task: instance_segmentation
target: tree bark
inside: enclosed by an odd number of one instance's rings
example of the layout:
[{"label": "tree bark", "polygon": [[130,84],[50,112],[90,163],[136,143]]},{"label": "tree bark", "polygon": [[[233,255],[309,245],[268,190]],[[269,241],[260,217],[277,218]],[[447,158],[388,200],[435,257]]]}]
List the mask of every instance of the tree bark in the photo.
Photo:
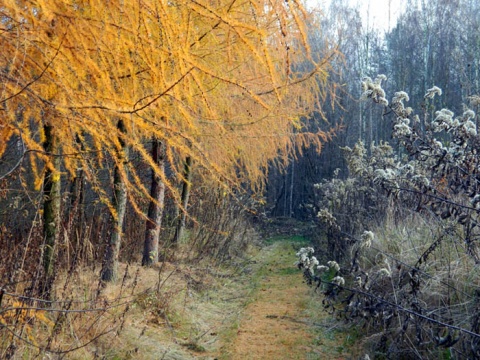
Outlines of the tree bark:
[{"label": "tree bark", "polygon": [[182,186],[181,203],[183,210],[179,215],[175,233],[174,237],[171,244],[178,244],[178,243],[182,237],[186,222],[186,212],[188,205],[191,187],[192,171],[191,172],[192,163],[192,159],[189,155],[185,161],[183,178],[184,177]]},{"label": "tree bark", "polygon": [[[80,166],[76,171],[75,176],[70,183],[70,207],[67,216],[67,221],[66,232],[71,239],[74,239],[75,247],[74,245],[75,257],[77,260],[83,256],[82,252],[83,234],[85,214],[84,209],[85,172]],[[79,145],[82,152],[85,150],[78,133],[76,136],[76,143]]]},{"label": "tree bark", "polygon": [[[148,211],[148,218],[146,222],[146,229],[142,263],[143,266],[150,266],[153,264],[158,262],[159,239],[164,207],[165,185],[153,168],[150,193],[151,198]],[[154,137],[153,142],[151,155],[154,162],[159,168],[161,172],[164,172],[165,166],[165,159],[164,144]]]},{"label": "tree bark", "polygon": [[289,210],[288,217],[292,218],[294,213],[293,208],[294,190],[295,170],[295,163],[296,159],[293,157],[291,160],[291,172],[290,185],[289,204]]},{"label": "tree bark", "polygon": [[[118,276],[118,260],[123,230],[123,224],[126,210],[127,196],[126,184],[121,175],[120,165],[116,165],[114,171],[114,192],[112,200],[112,204],[116,211],[116,216],[114,219],[114,226],[110,237],[108,240],[106,248],[104,261],[101,272],[101,281],[111,282],[116,280]],[[119,141],[121,145],[121,149],[118,155],[119,157],[118,162],[126,162],[128,159],[128,148],[122,138],[119,136]],[[122,120],[120,120],[117,125],[117,129],[122,133],[126,132],[125,126]]]},{"label": "tree bark", "polygon": [[40,284],[41,288],[40,291],[43,297],[47,299],[51,298],[52,285],[54,280],[54,268],[56,245],[57,244],[60,215],[61,193],[60,163],[61,159],[58,155],[58,140],[54,133],[53,126],[45,124],[43,128],[45,137],[43,147],[48,156],[53,157],[51,161],[51,166],[47,165],[44,176],[43,195],[43,228],[44,244],[42,261],[44,270],[44,278]]}]

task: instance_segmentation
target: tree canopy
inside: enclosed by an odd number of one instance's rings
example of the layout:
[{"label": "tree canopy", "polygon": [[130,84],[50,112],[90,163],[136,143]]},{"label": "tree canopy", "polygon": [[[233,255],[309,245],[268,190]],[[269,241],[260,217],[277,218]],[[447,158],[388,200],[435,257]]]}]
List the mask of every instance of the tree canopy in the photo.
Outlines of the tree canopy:
[{"label": "tree canopy", "polygon": [[[150,0],[133,2],[113,1],[11,1],[2,4],[2,30],[0,35],[4,50],[0,56],[2,91],[0,101],[3,109],[0,117],[1,155],[9,138],[14,134],[21,136],[33,159],[40,158],[52,167],[41,146],[42,124],[49,124],[60,141],[64,167],[72,175],[78,167],[89,169],[90,180],[100,194],[105,193],[101,186],[95,186],[95,166],[101,166],[106,157],[118,165],[129,188],[146,195],[149,191],[134,168],[126,170],[129,165],[120,155],[121,139],[154,169],[175,195],[176,189],[152,160],[144,144],[153,136],[166,144],[167,156],[175,173],[180,174],[183,166],[176,159],[191,156],[205,171],[205,175],[231,188],[249,181],[256,185],[263,177],[268,161],[292,149],[293,129],[301,127],[300,117],[309,115],[322,97],[326,78],[327,61],[313,61],[307,41],[306,30],[309,16],[299,1],[221,0],[168,1]],[[117,125],[120,120],[125,124],[126,132],[119,131]],[[41,171],[37,171],[37,188],[41,183]],[[322,137],[314,136],[317,144]]]}]

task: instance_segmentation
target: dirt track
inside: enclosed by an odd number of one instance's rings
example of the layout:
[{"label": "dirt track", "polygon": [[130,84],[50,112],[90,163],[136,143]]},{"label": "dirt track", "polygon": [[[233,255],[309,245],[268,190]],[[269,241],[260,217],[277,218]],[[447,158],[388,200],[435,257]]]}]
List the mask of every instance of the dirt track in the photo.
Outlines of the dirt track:
[{"label": "dirt track", "polygon": [[[322,321],[327,325],[329,315],[318,308],[321,298],[312,297],[312,289],[302,282],[302,275],[294,266],[294,250],[291,243],[282,240],[263,250],[261,260],[263,264],[259,269],[257,275],[257,289],[253,292],[252,297],[242,316],[235,340],[232,348],[231,359],[348,359],[343,353],[344,336],[336,332],[324,333],[328,326],[318,326]],[[319,310],[314,313],[315,320],[311,316],[312,306]],[[318,304],[311,304],[317,300]]]}]

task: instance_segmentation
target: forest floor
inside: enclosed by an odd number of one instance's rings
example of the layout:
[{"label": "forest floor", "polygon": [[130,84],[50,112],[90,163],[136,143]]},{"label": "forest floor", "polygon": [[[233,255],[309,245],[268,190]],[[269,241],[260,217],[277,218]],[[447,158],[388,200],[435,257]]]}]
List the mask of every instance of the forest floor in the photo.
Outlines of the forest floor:
[{"label": "forest floor", "polygon": [[[136,275],[128,280],[137,283],[138,296],[125,315],[123,330],[115,336],[95,342],[95,346],[75,354],[74,359],[173,359],[177,360],[198,359],[210,360],[249,359],[349,359],[349,351],[354,341],[350,335],[340,329],[337,321],[322,308],[322,296],[303,282],[301,271],[294,265],[298,249],[309,244],[302,237],[283,237],[279,236],[251,253],[249,258],[234,266],[222,267],[208,267],[204,264],[164,265],[163,269],[131,267],[124,270]],[[163,280],[160,293],[141,291],[154,288],[160,276]],[[112,294],[118,291],[111,287]]]}]

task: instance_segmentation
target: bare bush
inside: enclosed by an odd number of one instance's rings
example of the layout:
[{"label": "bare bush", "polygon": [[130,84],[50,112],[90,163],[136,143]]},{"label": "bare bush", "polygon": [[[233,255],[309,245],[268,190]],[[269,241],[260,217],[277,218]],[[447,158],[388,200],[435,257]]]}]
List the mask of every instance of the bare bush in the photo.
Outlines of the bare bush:
[{"label": "bare bush", "polygon": [[219,189],[215,191],[202,192],[196,195],[197,200],[192,206],[191,212],[190,235],[189,241],[191,246],[192,255],[199,258],[210,257],[220,262],[244,256],[246,250],[249,245],[258,241],[258,235],[249,220],[249,213],[250,206],[248,196],[244,198],[236,198]]}]

